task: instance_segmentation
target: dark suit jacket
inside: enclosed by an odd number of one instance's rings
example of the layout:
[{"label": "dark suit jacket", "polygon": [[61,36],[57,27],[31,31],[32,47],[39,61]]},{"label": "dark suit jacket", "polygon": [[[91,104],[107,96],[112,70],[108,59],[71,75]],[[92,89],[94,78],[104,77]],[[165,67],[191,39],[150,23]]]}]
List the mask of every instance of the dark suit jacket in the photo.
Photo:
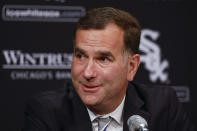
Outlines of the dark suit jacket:
[{"label": "dark suit jacket", "polygon": [[[24,131],[92,131],[91,122],[87,110],[85,106],[82,102],[79,97],[75,92],[72,86],[68,86],[65,88],[59,89],[55,91],[50,91],[40,94],[36,96],[28,102],[25,111],[25,116]],[[123,130],[128,131],[127,120],[130,116],[135,115],[139,115],[146,119],[149,127],[149,131],[194,131],[194,129],[191,125],[181,105],[177,100],[175,94],[172,89],[164,87],[148,87],[141,85],[130,83],[127,91],[124,108],[123,115],[124,123]]]}]

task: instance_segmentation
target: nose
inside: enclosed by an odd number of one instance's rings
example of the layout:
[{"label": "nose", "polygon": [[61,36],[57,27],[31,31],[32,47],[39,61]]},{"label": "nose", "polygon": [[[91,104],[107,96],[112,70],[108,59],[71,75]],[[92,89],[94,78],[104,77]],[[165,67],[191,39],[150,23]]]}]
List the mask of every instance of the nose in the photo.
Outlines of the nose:
[{"label": "nose", "polygon": [[84,73],[83,74],[85,79],[89,81],[95,78],[96,78],[96,69],[95,64],[93,60],[89,60],[87,63],[86,68],[85,66]]}]

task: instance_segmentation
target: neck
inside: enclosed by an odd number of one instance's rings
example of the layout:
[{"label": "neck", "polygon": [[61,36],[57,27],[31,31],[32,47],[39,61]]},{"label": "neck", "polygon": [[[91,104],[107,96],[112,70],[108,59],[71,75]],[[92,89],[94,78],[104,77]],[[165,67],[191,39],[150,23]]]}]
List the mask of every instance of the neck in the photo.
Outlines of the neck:
[{"label": "neck", "polygon": [[108,114],[114,111],[122,102],[124,98],[124,95],[120,100],[120,101],[114,104],[108,103],[107,103],[104,105],[97,105],[91,106],[93,105],[89,106],[87,104],[88,109],[95,113],[96,114],[103,115]]}]

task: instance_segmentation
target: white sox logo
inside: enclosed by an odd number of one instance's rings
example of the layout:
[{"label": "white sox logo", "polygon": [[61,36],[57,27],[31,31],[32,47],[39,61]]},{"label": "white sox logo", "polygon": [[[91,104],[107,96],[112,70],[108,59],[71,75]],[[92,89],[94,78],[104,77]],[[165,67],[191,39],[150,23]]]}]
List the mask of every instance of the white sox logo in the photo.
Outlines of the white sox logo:
[{"label": "white sox logo", "polygon": [[144,63],[144,68],[148,70],[150,72],[149,77],[152,82],[156,82],[158,79],[163,83],[169,82],[168,81],[168,72],[164,72],[165,69],[169,67],[169,63],[166,59],[162,61],[161,58],[161,50],[157,43],[153,42],[156,41],[158,39],[159,35],[160,35],[158,31],[154,31],[149,29],[143,29],[142,32],[141,36],[140,51],[142,51],[143,54],[141,56],[141,63]]}]

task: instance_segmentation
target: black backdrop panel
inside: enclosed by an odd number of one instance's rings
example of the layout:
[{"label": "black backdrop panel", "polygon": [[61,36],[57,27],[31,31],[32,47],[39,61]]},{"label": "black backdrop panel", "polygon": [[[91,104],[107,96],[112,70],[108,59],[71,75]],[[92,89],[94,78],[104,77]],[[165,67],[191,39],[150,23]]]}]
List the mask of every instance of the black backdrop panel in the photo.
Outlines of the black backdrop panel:
[{"label": "black backdrop panel", "polygon": [[96,7],[111,6],[130,12],[138,18],[142,26],[142,31],[140,51],[141,55],[141,65],[136,77],[135,81],[146,84],[158,86],[171,86],[177,91],[177,96],[184,106],[194,124],[197,124],[196,117],[197,119],[196,94],[197,92],[195,80],[194,61],[195,61],[196,51],[194,47],[195,43],[195,38],[194,7],[193,1],[183,0],[137,0],[133,1],[127,0],[123,1],[119,0],[114,1],[108,0],[96,0],[92,1],[88,0],[84,1],[80,0],[34,0],[30,1],[20,0],[16,1],[12,0],[5,0],[0,3],[1,10],[0,29],[1,36],[0,43],[1,85],[0,88],[0,101],[1,105],[0,112],[0,121],[1,123],[0,130],[13,131],[18,131],[23,125],[23,120],[24,102],[31,96],[41,91],[54,89],[64,86],[65,80],[70,78],[70,68],[72,60],[73,45],[72,47],[74,25],[78,19],[88,10]]}]

